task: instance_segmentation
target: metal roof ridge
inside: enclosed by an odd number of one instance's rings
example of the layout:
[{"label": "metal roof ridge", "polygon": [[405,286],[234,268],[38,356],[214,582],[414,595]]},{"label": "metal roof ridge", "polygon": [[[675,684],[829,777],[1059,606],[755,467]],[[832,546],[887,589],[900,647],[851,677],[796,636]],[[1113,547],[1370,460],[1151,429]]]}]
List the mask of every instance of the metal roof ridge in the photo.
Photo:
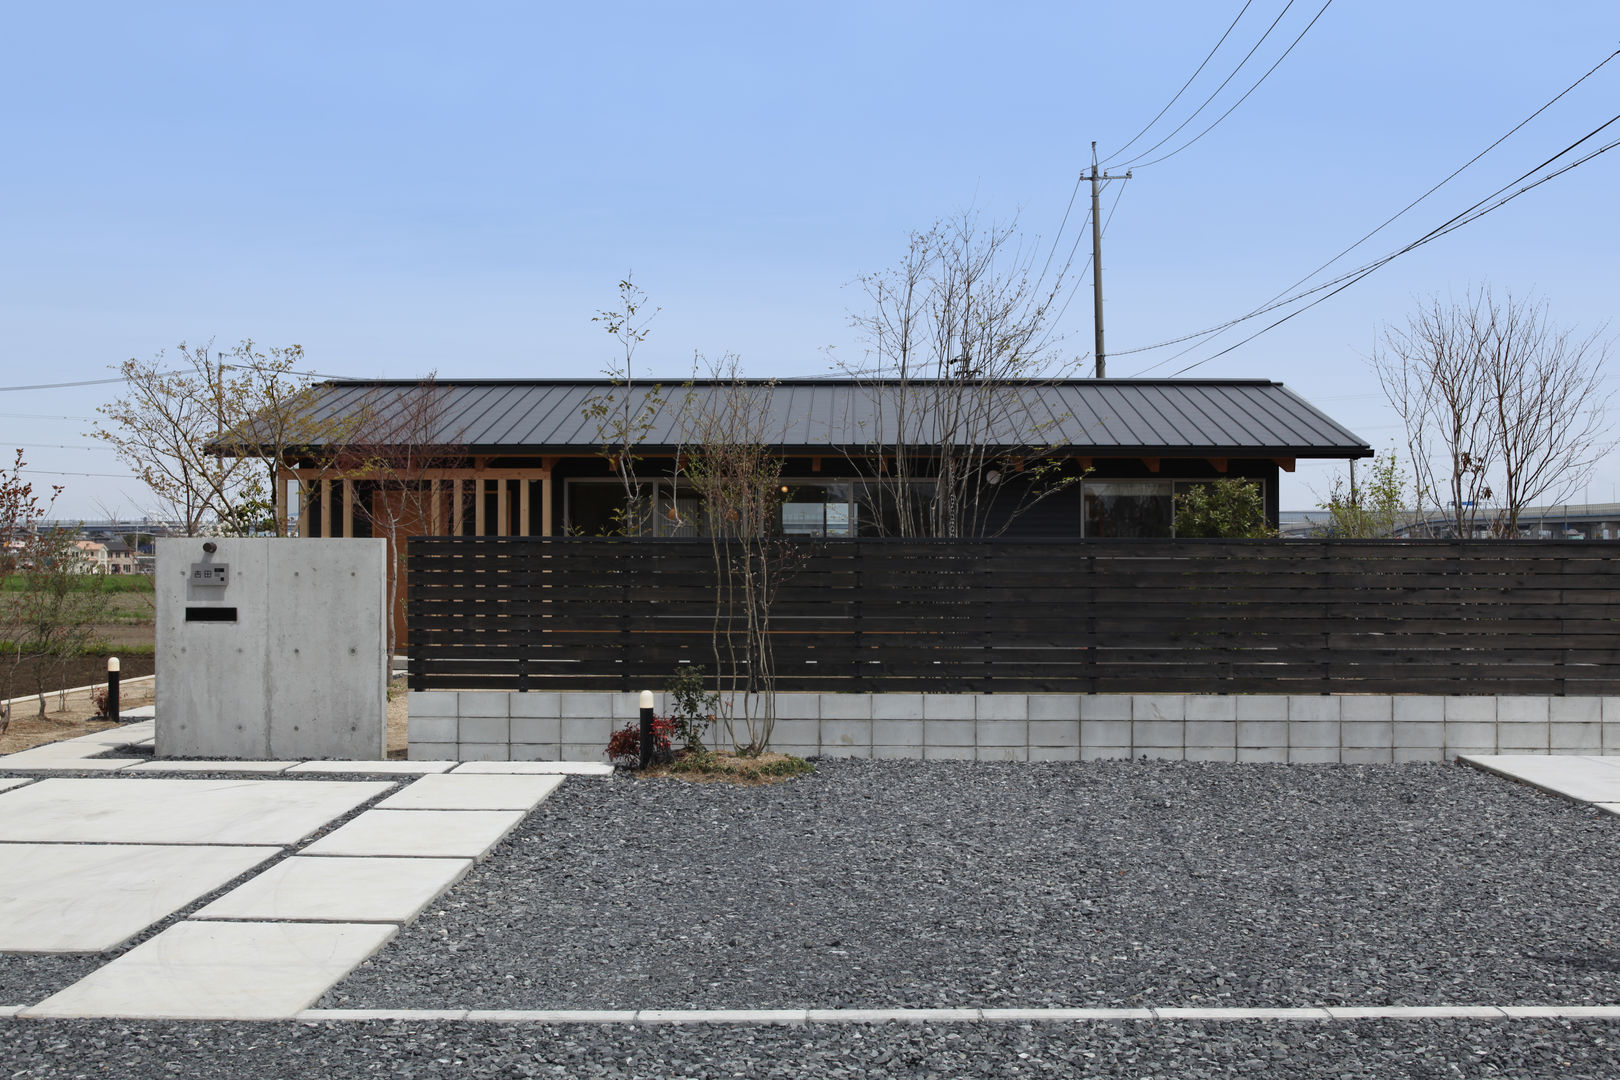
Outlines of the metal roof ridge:
[{"label": "metal roof ridge", "polygon": [[[357,387],[462,386],[613,386],[616,380],[605,378],[471,378],[437,377],[433,378],[323,379],[315,385],[343,388]],[[1005,380],[968,380],[975,384],[990,382],[1010,386],[1180,386],[1213,385],[1285,387],[1283,383],[1263,378],[1119,379],[1070,378],[1054,379],[1031,377]],[[893,386],[901,384],[899,379],[822,378],[813,376],[758,376],[742,378],[743,384],[767,384],[802,386]],[[719,379],[662,378],[649,376],[632,380],[635,387],[692,385],[707,387],[728,385],[731,380]],[[956,380],[912,378],[908,381],[913,385],[954,384]]]}]

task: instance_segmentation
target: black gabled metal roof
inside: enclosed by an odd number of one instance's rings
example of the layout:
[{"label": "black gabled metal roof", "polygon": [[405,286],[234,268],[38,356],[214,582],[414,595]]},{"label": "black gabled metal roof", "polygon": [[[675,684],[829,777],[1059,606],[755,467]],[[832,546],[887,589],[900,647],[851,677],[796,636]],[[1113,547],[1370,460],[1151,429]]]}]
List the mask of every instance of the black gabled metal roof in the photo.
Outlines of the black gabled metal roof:
[{"label": "black gabled metal roof", "polygon": [[[1009,448],[1057,445],[1079,455],[1340,457],[1371,457],[1368,444],[1281,384],[1265,380],[1074,380],[1004,383],[989,388],[995,421],[989,444]],[[628,392],[604,380],[440,380],[430,383],[403,381],[332,381],[321,384],[316,419],[400,408],[411,395],[437,393],[438,433],[433,441],[457,444],[483,454],[566,454],[597,450],[605,439],[584,411],[590,398],[629,393],[636,412],[658,384],[664,400],[640,444],[644,454],[681,445],[686,409],[700,410],[729,384],[707,380],[638,381]],[[767,429],[781,450],[888,448],[897,441],[901,391],[896,384],[838,379],[751,380],[749,385],[769,387]],[[926,441],[932,433],[912,428],[911,441]],[[925,392],[937,384],[912,383],[913,393]]]}]

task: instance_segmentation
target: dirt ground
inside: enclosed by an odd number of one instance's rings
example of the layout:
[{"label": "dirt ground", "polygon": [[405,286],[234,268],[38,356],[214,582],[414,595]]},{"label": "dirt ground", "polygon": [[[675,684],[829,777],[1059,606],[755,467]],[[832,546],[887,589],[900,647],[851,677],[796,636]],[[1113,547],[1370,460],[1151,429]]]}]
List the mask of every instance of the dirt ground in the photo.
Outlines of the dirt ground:
[{"label": "dirt ground", "polygon": [[[33,701],[15,702],[12,707],[12,719],[8,729],[0,737],[0,754],[8,754],[32,747],[75,737],[115,726],[109,722],[95,719],[96,712],[90,701],[89,692],[67,694],[66,709],[61,708],[61,700],[58,694],[47,694],[47,715],[43,718],[37,717],[37,706]],[[121,707],[133,707],[153,703],[154,681],[123,684],[120,691]]]},{"label": "dirt ground", "polygon": [[[19,703],[13,707],[13,719],[7,732],[0,736],[0,754],[7,754],[43,744],[76,737],[113,726],[107,722],[94,719],[95,712],[86,693],[68,694],[68,708],[60,711],[58,696],[49,694],[47,701],[48,713],[44,719],[37,718],[33,703]],[[390,687],[387,711],[387,745],[389,759],[404,759],[407,754],[407,697],[404,677],[394,679]],[[130,707],[151,704],[154,699],[154,683],[146,682],[121,687],[121,705]]]},{"label": "dirt ground", "polygon": [[405,677],[401,676],[393,679],[389,688],[389,697],[387,709],[387,735],[388,759],[404,759],[407,755],[407,741],[408,697]]}]

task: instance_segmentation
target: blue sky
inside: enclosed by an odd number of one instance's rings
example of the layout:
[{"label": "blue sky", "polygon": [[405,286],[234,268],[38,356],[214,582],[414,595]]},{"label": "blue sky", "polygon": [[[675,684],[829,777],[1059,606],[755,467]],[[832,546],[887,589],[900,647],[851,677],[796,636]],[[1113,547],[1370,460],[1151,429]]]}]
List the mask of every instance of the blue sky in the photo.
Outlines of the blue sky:
[{"label": "blue sky", "polygon": [[[816,375],[862,348],[848,321],[863,300],[854,278],[896,262],[910,230],[972,207],[987,221],[1017,220],[1031,243],[1051,245],[1092,139],[1106,157],[1150,120],[1194,71],[1243,5],[1233,3],[1035,4],[544,4],[10,5],[0,45],[6,140],[0,199],[0,384],[96,379],[128,356],[149,356],[184,339],[304,344],[313,370],[353,376],[591,376],[612,358],[612,344],[590,320],[629,270],[661,309],[640,361],[652,373],[685,374],[694,353],[738,352],[751,375]],[[1451,172],[1620,46],[1620,13],[1611,0],[1554,4],[1335,2],[1261,86],[1208,136],[1118,188],[1104,252],[1110,376],[1130,376],[1174,351],[1123,352],[1242,314],[1322,263]],[[1491,285],[1545,296],[1557,321],[1591,331],[1614,316],[1620,291],[1620,148],[1422,249],[1195,373],[1283,380],[1377,446],[1400,434],[1364,360],[1382,324],[1403,321],[1417,298]],[[25,447],[41,481],[68,485],[58,510],[76,517],[139,513],[144,495],[134,481],[53,473],[117,473],[109,453],[86,442],[87,416],[117,388],[0,392],[0,445]],[[1620,92],[1619,59],[1353,255],[1351,266],[1405,244],[1612,118]],[[1255,0],[1200,78],[1132,155],[1175,127],[1233,68],[1288,0]],[[1174,150],[1246,90],[1321,9],[1321,0],[1298,0],[1212,108],[1159,151]],[[1069,354],[1091,351],[1089,278],[1063,320]],[[1333,470],[1303,465],[1283,486],[1284,508],[1308,507]],[[1174,371],[1260,329],[1257,321],[1154,372]],[[1610,501],[1620,468],[1608,462],[1591,488],[1592,501]]]}]

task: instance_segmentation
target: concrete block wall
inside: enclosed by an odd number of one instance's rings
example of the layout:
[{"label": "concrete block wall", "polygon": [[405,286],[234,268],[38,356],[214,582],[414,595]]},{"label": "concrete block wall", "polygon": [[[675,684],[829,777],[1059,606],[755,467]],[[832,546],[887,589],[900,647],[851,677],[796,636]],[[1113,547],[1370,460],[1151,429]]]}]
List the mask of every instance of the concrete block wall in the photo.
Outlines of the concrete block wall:
[{"label": "concrete block wall", "polygon": [[[1620,697],[1446,697],[1391,695],[1292,696],[1000,694],[968,695],[784,693],[777,695],[773,749],[797,755],[973,760],[1066,761],[1137,757],[1208,761],[1300,763],[1383,763],[1444,760],[1471,753],[1620,754]],[[410,694],[409,751],[412,759],[603,761],[610,733],[639,717],[636,693],[515,693],[465,691]],[[660,715],[667,704],[662,693],[654,695]]]}]

